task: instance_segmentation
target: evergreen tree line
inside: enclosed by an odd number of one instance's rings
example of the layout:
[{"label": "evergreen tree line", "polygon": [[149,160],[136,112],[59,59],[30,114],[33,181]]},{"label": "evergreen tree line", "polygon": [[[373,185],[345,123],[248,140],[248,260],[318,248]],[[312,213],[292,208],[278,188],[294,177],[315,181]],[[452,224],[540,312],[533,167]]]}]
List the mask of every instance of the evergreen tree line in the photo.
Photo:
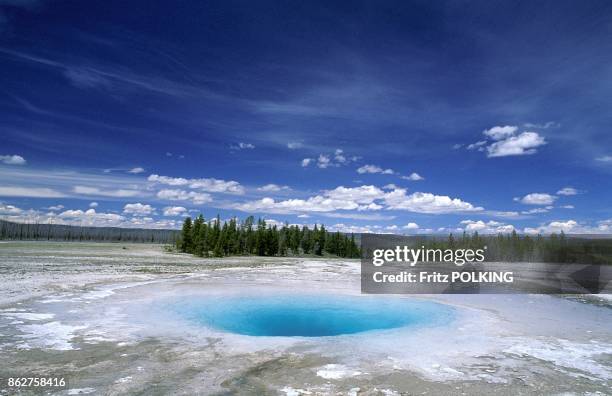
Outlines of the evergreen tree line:
[{"label": "evergreen tree line", "polygon": [[147,243],[174,244],[179,234],[179,230],[157,229],[143,229],[111,227],[87,227],[66,225],[31,223],[19,223],[0,220],[0,240],[34,240],[67,241],[122,242]]},{"label": "evergreen tree line", "polygon": [[540,262],[594,264],[612,264],[612,239],[591,239],[575,237],[568,237],[562,232],[558,234],[554,233],[549,236],[535,235],[537,236],[520,235],[513,231],[513,233],[482,236],[476,232],[472,234],[464,233],[458,237],[451,234],[446,238],[417,238],[417,246],[425,246],[425,248],[442,249],[483,249],[486,245],[485,261],[496,262]]},{"label": "evergreen tree line", "polygon": [[286,225],[279,228],[275,225],[267,225],[265,220],[260,219],[255,223],[254,217],[250,216],[241,223],[235,218],[222,223],[218,215],[216,219],[207,222],[201,214],[193,220],[188,216],[184,221],[180,235],[176,243],[177,249],[182,252],[189,253],[202,257],[219,257],[235,255],[280,256],[315,254],[319,256],[328,255],[350,258],[360,258],[360,251],[353,234],[348,236],[339,232],[331,233],[327,231],[323,225],[312,228]]}]

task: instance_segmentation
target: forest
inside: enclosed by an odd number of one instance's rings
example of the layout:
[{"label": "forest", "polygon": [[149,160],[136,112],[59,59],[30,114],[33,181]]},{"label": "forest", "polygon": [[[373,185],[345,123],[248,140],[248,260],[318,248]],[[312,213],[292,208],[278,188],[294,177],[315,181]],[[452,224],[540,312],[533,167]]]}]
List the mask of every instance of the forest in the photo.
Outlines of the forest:
[{"label": "forest", "polygon": [[327,231],[323,225],[319,226],[315,225],[313,229],[286,224],[281,227],[266,224],[265,220],[259,219],[256,224],[253,215],[240,222],[235,218],[222,223],[218,216],[214,220],[206,222],[203,216],[199,215],[193,220],[189,217],[185,218],[180,236],[176,242],[176,246],[179,251],[203,257],[219,257],[235,255],[280,256],[314,255],[319,256],[334,256],[348,258],[360,258],[360,251],[353,234],[349,236],[339,232],[331,233]]},{"label": "forest", "polygon": [[515,230],[513,233],[481,236],[476,232],[472,234],[464,233],[460,236],[455,236],[451,234],[447,237],[415,237],[411,242],[418,246],[434,249],[482,249],[486,246],[485,261],[494,262],[540,262],[563,263],[598,264],[612,264],[612,238],[589,238],[574,236],[569,237],[562,232],[558,234],[553,233],[548,236],[537,235],[533,236],[524,234],[520,236]]},{"label": "forest", "polygon": [[[218,217],[207,223],[201,215],[194,219],[186,218],[181,230],[104,227],[87,227],[51,224],[29,223],[19,223],[0,220],[0,240],[31,240],[157,243],[173,246],[179,251],[206,257],[218,257],[235,255],[286,256],[309,255],[322,256],[326,255],[350,258],[358,258],[361,254],[360,246],[361,235],[349,235],[338,232],[329,233],[322,224],[313,228],[284,225],[280,227],[270,225],[261,219],[256,222],[252,216],[241,222],[234,218],[222,223]],[[540,235],[531,236],[513,232],[509,234],[489,235],[469,234],[441,236],[395,236],[414,246],[436,249],[480,249],[487,245],[485,261],[578,263],[589,264],[612,264],[612,238],[583,237],[561,233],[546,236]]]},{"label": "forest", "polygon": [[168,244],[174,244],[179,234],[179,230],[157,229],[145,229],[129,228],[107,227],[87,227],[66,225],[33,223],[19,223],[0,220],[0,240],[38,240],[61,241],[82,241],[115,242],[153,243]]}]

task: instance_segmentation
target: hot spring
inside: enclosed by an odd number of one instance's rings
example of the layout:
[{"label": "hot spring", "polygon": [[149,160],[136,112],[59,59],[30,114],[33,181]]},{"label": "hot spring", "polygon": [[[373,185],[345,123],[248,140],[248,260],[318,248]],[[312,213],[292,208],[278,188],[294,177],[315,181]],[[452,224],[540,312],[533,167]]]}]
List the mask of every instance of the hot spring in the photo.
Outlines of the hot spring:
[{"label": "hot spring", "polygon": [[284,295],[282,296],[263,296],[195,297],[173,303],[171,309],[181,317],[191,322],[220,331],[252,336],[293,337],[325,337],[412,326],[437,326],[447,324],[452,320],[454,310],[449,306],[432,302],[393,297],[381,297],[377,298],[353,296],[306,295]]}]

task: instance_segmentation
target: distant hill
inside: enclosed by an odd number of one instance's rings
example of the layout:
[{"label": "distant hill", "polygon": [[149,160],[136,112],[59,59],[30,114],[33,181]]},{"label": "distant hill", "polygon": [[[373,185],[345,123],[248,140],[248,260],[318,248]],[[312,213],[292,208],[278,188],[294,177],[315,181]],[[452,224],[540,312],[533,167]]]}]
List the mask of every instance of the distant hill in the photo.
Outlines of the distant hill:
[{"label": "distant hill", "polygon": [[0,220],[0,240],[41,240],[64,241],[86,241],[109,242],[126,242],[149,243],[172,244],[174,243],[179,234],[179,230],[163,229],[150,229],[130,228],[108,227],[88,227],[64,225],[46,224],[34,224],[9,222],[4,220]]}]

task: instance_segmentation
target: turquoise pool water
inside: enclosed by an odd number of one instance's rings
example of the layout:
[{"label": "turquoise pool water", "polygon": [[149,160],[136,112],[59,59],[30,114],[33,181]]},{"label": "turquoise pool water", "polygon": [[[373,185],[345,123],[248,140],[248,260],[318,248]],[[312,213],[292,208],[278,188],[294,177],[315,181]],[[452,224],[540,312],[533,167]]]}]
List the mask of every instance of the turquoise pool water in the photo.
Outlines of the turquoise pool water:
[{"label": "turquoise pool water", "polygon": [[173,303],[173,310],[181,316],[195,323],[223,331],[251,336],[318,337],[357,333],[376,330],[383,330],[411,326],[432,326],[448,324],[453,319],[453,308],[433,302],[403,299],[392,297],[376,298],[353,296],[298,296],[260,296],[212,298],[200,297]]}]

